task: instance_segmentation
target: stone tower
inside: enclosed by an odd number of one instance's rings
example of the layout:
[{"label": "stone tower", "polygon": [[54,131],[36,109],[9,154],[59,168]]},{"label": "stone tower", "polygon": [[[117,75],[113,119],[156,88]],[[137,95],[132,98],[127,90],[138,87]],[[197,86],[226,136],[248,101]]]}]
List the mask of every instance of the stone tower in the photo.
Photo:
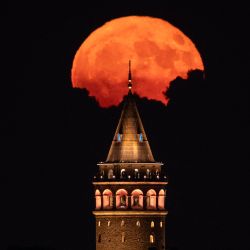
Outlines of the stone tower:
[{"label": "stone tower", "polygon": [[165,241],[166,209],[166,191],[167,179],[163,168],[163,164],[155,161],[134,100],[132,92],[132,80],[130,66],[129,62],[128,93],[125,100],[123,109],[106,161],[98,163],[99,171],[95,177],[93,182],[95,194],[95,210],[93,211],[96,221],[96,250],[136,250],[159,249],[166,249]]}]

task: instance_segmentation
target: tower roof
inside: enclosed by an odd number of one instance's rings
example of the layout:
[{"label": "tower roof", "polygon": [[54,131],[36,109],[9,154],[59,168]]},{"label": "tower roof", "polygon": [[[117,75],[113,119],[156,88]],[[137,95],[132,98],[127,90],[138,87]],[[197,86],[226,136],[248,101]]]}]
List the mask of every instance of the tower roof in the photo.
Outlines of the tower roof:
[{"label": "tower roof", "polygon": [[129,68],[129,80],[128,89],[129,87],[128,95],[126,96],[124,105],[118,125],[112,142],[106,162],[114,163],[117,162],[155,162],[146,134],[144,130],[142,122],[139,114],[137,108],[132,92],[131,72]]}]

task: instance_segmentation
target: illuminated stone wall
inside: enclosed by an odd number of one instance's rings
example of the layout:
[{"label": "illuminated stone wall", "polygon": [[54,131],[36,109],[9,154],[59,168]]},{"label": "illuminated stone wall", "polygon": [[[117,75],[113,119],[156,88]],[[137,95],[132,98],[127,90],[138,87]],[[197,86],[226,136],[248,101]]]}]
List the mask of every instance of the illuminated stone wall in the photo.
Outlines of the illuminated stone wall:
[{"label": "illuminated stone wall", "polygon": [[[165,249],[165,216],[154,216],[146,217],[136,216],[132,217],[114,216],[96,216],[96,249],[99,250],[146,250],[150,247],[156,247],[156,249]],[[152,234],[154,242],[150,243],[150,235]]]}]

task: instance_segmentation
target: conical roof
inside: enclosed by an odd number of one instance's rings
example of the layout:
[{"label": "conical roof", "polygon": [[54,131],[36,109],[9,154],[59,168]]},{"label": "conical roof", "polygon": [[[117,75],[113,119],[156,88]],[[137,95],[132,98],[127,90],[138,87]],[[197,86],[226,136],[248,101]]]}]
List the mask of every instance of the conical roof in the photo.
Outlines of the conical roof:
[{"label": "conical roof", "polygon": [[129,88],[129,92],[126,97],[122,113],[116,130],[106,162],[114,163],[117,162],[155,162],[146,134],[143,127],[131,89],[132,85],[130,83]]}]

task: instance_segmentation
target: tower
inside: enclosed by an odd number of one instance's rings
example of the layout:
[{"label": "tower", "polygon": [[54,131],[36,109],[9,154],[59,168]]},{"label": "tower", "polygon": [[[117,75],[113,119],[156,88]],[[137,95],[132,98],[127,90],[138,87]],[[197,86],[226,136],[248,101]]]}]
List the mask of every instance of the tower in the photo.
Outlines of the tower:
[{"label": "tower", "polygon": [[106,161],[98,163],[99,170],[93,181],[95,196],[95,210],[93,211],[96,221],[96,250],[131,250],[166,249],[165,243],[166,207],[166,191],[167,181],[162,163],[155,161],[140,117],[137,108],[132,92],[132,78],[130,65],[129,61],[128,88],[128,94],[126,97],[121,115]]}]

